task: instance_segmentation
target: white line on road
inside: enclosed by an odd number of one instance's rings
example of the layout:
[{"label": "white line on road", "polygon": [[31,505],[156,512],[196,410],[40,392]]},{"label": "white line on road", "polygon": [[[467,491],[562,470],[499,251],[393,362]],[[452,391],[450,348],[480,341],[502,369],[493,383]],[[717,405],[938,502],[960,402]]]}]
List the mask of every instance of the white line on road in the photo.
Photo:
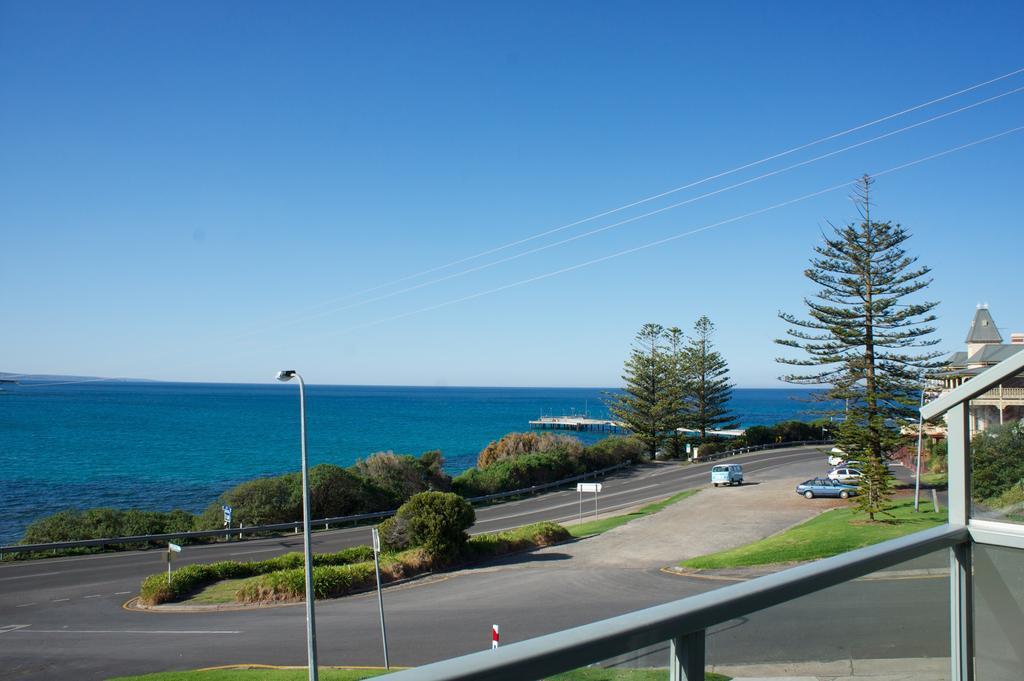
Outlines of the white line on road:
[{"label": "white line on road", "polygon": [[21,604],[14,607],[20,608],[24,607],[28,607],[32,605],[35,605],[35,602],[30,602],[32,603]]},{"label": "white line on road", "polygon": [[102,595],[100,594],[93,594],[95,595],[90,595],[82,597],[85,599],[98,598],[102,597]]},{"label": "white line on road", "polygon": [[128,591],[124,591],[122,592],[115,592],[114,595],[126,595],[132,593]]},{"label": "white line on road", "polygon": [[270,548],[246,551],[230,553],[227,555],[232,556],[269,552],[281,550],[281,547],[274,547]]},{"label": "white line on road", "polygon": [[0,578],[0,581],[16,580],[21,579],[31,578],[35,578],[54,575],[61,574],[60,572],[46,572],[44,573],[32,574],[16,576],[12,577],[6,577]]},{"label": "white line on road", "polygon": [[8,633],[14,631],[21,630],[32,625],[6,625],[4,626],[0,626],[0,634]]},{"label": "white line on road", "polygon": [[60,602],[68,601],[71,599],[69,598],[63,598],[59,599],[56,599],[50,602],[55,602],[53,603]]},{"label": "white line on road", "polygon": [[[76,634],[146,634],[169,635],[179,634],[196,635],[234,635],[243,633],[237,630],[72,630],[68,629],[52,630],[19,628],[13,629],[6,629],[0,628],[0,633],[15,631],[22,633],[28,633],[51,634],[55,633]],[[19,627],[27,627],[31,625],[13,625]]]}]

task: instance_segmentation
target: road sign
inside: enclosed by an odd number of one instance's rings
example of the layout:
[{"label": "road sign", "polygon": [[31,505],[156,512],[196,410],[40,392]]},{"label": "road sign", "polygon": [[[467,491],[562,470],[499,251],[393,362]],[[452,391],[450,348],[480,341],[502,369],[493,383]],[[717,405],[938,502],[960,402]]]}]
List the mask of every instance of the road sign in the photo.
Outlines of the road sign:
[{"label": "road sign", "polygon": [[168,546],[169,551],[176,552],[174,553],[179,553],[182,551],[182,547],[179,545],[170,542],[169,541]]},{"label": "road sign", "polygon": [[232,517],[232,510],[233,510],[231,506],[223,505],[222,508],[224,520],[224,525],[230,525]]},{"label": "road sign", "polygon": [[381,549],[380,542],[379,532],[377,527],[371,528],[372,534],[372,548],[375,553],[379,553]]},{"label": "road sign", "polygon": [[602,491],[602,483],[577,483],[576,489],[579,494],[579,523],[582,524],[583,520],[583,493],[585,492],[594,494],[595,509],[595,520],[598,516],[598,493]]},{"label": "road sign", "polygon": [[495,624],[492,627],[492,641],[491,648],[496,650],[499,646],[499,625]]}]

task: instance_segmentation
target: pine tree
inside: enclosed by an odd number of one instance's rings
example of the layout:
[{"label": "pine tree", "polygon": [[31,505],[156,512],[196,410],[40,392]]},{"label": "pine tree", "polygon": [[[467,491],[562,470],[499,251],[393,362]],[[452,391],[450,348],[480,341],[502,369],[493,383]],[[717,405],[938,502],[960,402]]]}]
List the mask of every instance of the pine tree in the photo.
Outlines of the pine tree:
[{"label": "pine tree", "polygon": [[669,427],[670,409],[666,398],[667,376],[667,363],[664,350],[664,329],[661,325],[648,323],[644,325],[635,337],[634,347],[625,363],[622,379],[625,383],[622,393],[612,395],[608,406],[611,414],[648,447],[652,459],[664,441]]},{"label": "pine tree", "polygon": [[940,342],[927,337],[934,332],[932,311],[937,302],[915,302],[910,298],[930,284],[929,267],[916,266],[917,258],[908,256],[903,245],[911,235],[898,224],[871,220],[871,177],[863,176],[854,195],[861,218],[860,223],[835,228],[815,250],[805,276],[819,287],[814,298],[804,298],[808,316],[803,318],[780,311],[779,316],[789,325],[788,338],[775,340],[778,344],[803,351],[804,358],[779,357],[779,363],[806,368],[805,372],[786,375],[781,379],[794,384],[829,386],[827,398],[845,406],[830,413],[845,415],[838,432],[838,444],[846,451],[866,458],[861,494],[854,499],[871,520],[887,511],[891,488],[883,460],[903,443],[900,426],[915,421],[921,374],[937,368],[938,351],[922,350]]},{"label": "pine tree", "polygon": [[713,346],[714,325],[708,317],[702,315],[694,324],[694,335],[688,339],[682,353],[683,370],[686,376],[685,384],[686,404],[683,419],[685,427],[699,431],[701,443],[707,441],[707,429],[737,428],[734,415],[728,410],[733,386],[729,380],[728,364],[724,358]]},{"label": "pine tree", "polygon": [[685,439],[679,428],[686,428],[687,400],[687,377],[684,349],[685,336],[679,327],[671,327],[664,332],[667,345],[665,351],[666,371],[665,396],[667,416],[666,424],[668,431],[667,449],[673,458],[679,458],[684,455]]}]

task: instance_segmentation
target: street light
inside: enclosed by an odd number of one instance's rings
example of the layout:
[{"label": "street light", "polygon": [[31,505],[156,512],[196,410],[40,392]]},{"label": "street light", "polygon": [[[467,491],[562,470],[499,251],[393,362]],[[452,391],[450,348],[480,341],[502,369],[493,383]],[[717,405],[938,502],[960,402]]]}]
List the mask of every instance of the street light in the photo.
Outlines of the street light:
[{"label": "street light", "polygon": [[304,380],[295,370],[282,370],[277,373],[277,380],[285,382],[297,377],[299,383],[300,405],[300,420],[303,508],[304,546],[307,645],[309,676],[309,681],[317,681],[318,677],[314,606],[314,594],[312,568],[310,515],[309,517],[310,502],[306,445]]}]

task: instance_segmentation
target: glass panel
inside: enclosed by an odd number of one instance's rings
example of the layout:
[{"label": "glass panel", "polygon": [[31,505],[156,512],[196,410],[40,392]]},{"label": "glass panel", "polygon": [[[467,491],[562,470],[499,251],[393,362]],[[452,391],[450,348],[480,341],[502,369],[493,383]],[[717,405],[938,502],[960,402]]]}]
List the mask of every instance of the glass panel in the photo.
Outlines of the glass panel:
[{"label": "glass panel", "polygon": [[973,517],[1016,523],[1024,523],[1024,428],[1021,421],[1024,416],[1024,375],[1018,375],[971,401],[969,407],[969,425],[971,433],[970,465],[971,469],[971,508]]},{"label": "glass panel", "polygon": [[974,548],[974,586],[975,666],[977,681],[1020,681],[1024,668],[1024,550],[976,544]]},{"label": "glass panel", "polygon": [[736,678],[785,678],[838,679],[870,677],[908,681],[945,681],[950,677],[949,636],[949,552],[944,550],[714,627],[707,638],[708,670]]},{"label": "glass panel", "polygon": [[[948,681],[950,676],[949,597],[949,552],[945,550],[789,602],[709,628],[705,641],[706,679],[771,679],[830,680],[868,678],[905,681]],[[597,663],[587,668],[549,679],[601,681],[644,681],[667,678],[670,648],[667,641]]]}]

